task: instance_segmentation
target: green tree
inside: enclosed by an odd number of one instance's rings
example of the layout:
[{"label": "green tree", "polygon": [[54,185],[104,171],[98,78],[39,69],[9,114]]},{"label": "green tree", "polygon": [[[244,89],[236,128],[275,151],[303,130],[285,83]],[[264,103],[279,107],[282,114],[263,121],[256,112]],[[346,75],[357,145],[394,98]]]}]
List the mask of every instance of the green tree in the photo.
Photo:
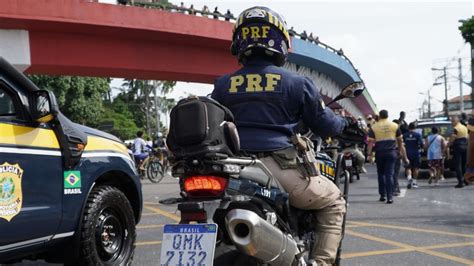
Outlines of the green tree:
[{"label": "green tree", "polygon": [[[111,103],[106,104],[103,115],[99,124],[103,125],[101,129],[110,133],[118,137],[123,140],[132,139],[135,137],[138,128],[134,120],[133,114],[129,111],[126,103],[120,98],[116,99]],[[111,127],[107,126],[111,125]]]},{"label": "green tree", "polygon": [[165,95],[171,93],[176,83],[175,81],[155,81],[128,79],[122,85],[122,92],[115,99],[122,99],[127,105],[130,112],[134,114],[136,125],[140,128],[144,128],[147,135],[152,136],[158,129],[158,122],[160,113],[162,113],[161,100],[165,97],[160,97],[159,95]]},{"label": "green tree", "polygon": [[474,105],[474,87],[473,89],[474,81],[474,17],[473,15],[470,19],[466,20],[465,19],[459,29],[465,41],[469,43],[471,47],[471,100],[471,105]]},{"label": "green tree", "polygon": [[471,45],[474,44],[474,16],[469,19],[464,21],[463,21],[462,25],[459,28],[463,37],[466,41],[467,42],[471,44]]},{"label": "green tree", "polygon": [[40,88],[53,91],[56,96],[61,112],[65,114],[71,120],[81,124],[92,126],[97,126],[103,112],[103,99],[106,97],[109,90],[109,79],[105,78],[79,77],[63,76],[30,75],[30,79]]}]

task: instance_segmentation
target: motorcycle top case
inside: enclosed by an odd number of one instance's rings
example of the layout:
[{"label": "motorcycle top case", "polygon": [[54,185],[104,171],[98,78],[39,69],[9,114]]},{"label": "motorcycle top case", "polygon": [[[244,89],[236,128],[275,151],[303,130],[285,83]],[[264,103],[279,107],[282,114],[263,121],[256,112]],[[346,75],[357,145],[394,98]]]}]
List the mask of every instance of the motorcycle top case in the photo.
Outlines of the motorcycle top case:
[{"label": "motorcycle top case", "polygon": [[239,151],[240,145],[237,130],[234,124],[234,118],[230,110],[211,98],[193,96],[182,100],[172,109],[170,116],[170,125],[169,134],[167,140],[167,146],[176,159],[192,158],[215,154],[223,154],[232,156]]}]

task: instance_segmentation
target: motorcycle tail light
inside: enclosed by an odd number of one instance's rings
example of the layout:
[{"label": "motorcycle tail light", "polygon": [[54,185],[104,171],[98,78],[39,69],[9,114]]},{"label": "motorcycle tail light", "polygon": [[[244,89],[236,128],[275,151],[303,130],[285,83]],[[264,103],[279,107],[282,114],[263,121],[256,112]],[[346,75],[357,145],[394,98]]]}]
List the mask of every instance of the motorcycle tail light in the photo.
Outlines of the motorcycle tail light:
[{"label": "motorcycle tail light", "polygon": [[344,152],[344,157],[350,157],[352,154],[350,152],[346,152],[345,154]]},{"label": "motorcycle tail light", "polygon": [[184,191],[188,193],[188,195],[193,196],[202,197],[217,196],[221,194],[225,190],[227,186],[228,180],[225,178],[214,176],[194,176],[184,179]]},{"label": "motorcycle tail light", "polygon": [[207,219],[207,215],[205,211],[200,211],[198,212],[182,212],[181,215],[181,219],[185,221],[204,221]]}]

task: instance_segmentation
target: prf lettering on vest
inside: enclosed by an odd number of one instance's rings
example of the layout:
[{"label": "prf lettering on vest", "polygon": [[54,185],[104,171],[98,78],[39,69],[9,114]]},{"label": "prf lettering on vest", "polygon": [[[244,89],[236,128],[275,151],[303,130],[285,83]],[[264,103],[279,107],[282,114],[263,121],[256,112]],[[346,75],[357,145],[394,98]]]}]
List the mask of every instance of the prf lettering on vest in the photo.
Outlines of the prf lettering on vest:
[{"label": "prf lettering on vest", "polygon": [[242,38],[245,39],[250,35],[250,37],[254,39],[263,38],[267,38],[269,30],[270,30],[270,26],[252,26],[248,27],[242,27],[241,34],[242,32]]},{"label": "prf lettering on vest", "polygon": [[[230,77],[230,84],[229,93],[238,93],[240,88],[245,88],[245,91],[240,91],[243,92],[249,93],[254,92],[274,92],[276,87],[278,83],[281,79],[281,75],[277,74],[267,73],[263,75],[259,74],[253,74],[239,75]],[[245,82],[247,85],[243,86]],[[265,82],[263,85],[263,80]]]}]

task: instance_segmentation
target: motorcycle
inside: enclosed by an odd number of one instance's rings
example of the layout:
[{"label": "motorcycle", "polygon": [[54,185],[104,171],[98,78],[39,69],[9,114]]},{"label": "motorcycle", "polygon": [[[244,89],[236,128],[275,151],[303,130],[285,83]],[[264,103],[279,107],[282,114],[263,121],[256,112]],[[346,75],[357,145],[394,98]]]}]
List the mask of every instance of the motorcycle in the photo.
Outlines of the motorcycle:
[{"label": "motorcycle", "polygon": [[349,151],[345,151],[347,152],[343,152],[343,159],[344,157],[343,163],[344,161],[343,166],[346,171],[348,171],[349,175],[349,182],[352,183],[354,179],[354,177],[358,180],[360,180],[360,175],[359,170],[357,166],[357,163],[355,155],[351,152]]},{"label": "motorcycle", "polygon": [[[307,265],[311,265],[309,254],[315,242],[313,212],[294,208],[289,205],[288,195],[265,165],[256,156],[242,157],[219,152],[227,147],[206,147],[206,152],[197,156],[179,156],[180,159],[175,161],[172,170],[173,176],[179,177],[181,201],[178,206],[181,216],[180,224],[168,224],[164,226],[160,264],[165,265]],[[344,179],[344,195],[347,199],[348,176],[342,167],[342,154],[334,161],[321,150],[321,141],[315,145],[316,161],[321,173],[339,186],[341,185],[341,175]],[[363,83],[354,83],[344,89],[334,101],[347,97],[355,97],[362,93],[364,87]],[[175,130],[175,134],[181,134],[186,140],[176,140],[177,143],[191,143],[190,138],[189,131]],[[200,113],[198,105],[188,105],[185,109],[189,112]],[[180,146],[173,150],[171,143],[167,143],[171,151],[181,154],[185,149]],[[191,127],[197,118],[182,123]],[[213,114],[209,105],[202,114]],[[182,120],[185,116],[176,111],[175,116]],[[173,141],[173,130],[170,126],[170,141]],[[227,128],[226,139],[232,138]],[[195,149],[188,149],[191,154],[196,154]],[[340,262],[340,247],[336,263]],[[212,119],[205,118],[206,125]]]}]

